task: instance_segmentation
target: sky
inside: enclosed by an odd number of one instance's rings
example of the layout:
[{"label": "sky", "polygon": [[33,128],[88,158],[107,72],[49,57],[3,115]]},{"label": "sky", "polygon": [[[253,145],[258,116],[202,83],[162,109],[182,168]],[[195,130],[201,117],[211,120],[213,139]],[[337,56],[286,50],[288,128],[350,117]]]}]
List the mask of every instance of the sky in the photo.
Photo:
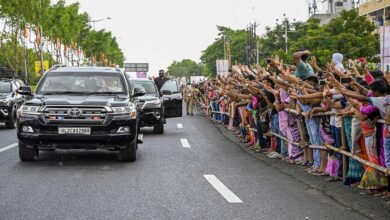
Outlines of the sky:
[{"label": "sky", "polygon": [[201,53],[218,37],[217,24],[235,29],[245,29],[249,23],[256,21],[259,25],[258,34],[264,33],[265,26],[274,26],[277,19],[282,19],[284,12],[288,18],[303,21],[308,20],[308,11],[307,0],[187,0],[67,0],[67,3],[80,2],[81,10],[88,12],[92,20],[96,20],[108,17],[113,19],[95,23],[95,28],[109,30],[116,36],[126,58],[126,62],[135,63],[150,63],[150,74],[157,74],[159,69],[165,69],[174,61],[179,61],[183,59],[190,59],[200,62]]}]

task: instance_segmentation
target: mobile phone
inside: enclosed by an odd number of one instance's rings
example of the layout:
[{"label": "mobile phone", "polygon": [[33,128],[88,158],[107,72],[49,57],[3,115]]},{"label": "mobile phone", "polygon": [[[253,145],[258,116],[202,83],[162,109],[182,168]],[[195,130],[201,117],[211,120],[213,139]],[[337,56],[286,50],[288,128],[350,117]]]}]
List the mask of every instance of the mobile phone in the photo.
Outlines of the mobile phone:
[{"label": "mobile phone", "polygon": [[326,80],[320,80],[319,83],[319,85],[324,86],[322,85],[326,85]]},{"label": "mobile phone", "polygon": [[351,78],[347,77],[343,77],[341,78],[340,79],[340,83],[345,84],[351,83],[352,79],[351,81]]}]

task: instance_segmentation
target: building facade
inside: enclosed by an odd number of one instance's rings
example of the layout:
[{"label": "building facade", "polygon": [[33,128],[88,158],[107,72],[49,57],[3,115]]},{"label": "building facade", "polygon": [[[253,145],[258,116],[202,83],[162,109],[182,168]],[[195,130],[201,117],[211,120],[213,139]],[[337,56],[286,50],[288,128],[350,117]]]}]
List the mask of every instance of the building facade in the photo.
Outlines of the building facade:
[{"label": "building facade", "polygon": [[376,23],[378,27],[378,32],[380,35],[380,50],[381,63],[382,71],[388,71],[390,68],[390,21],[390,0],[361,0],[359,7],[359,16],[367,16],[367,18]]},{"label": "building facade", "polygon": [[310,0],[308,1],[309,5],[309,12],[310,18],[316,18],[320,20],[320,24],[323,25],[328,23],[334,18],[338,16],[341,11],[346,10],[352,10],[357,2],[356,0]]}]

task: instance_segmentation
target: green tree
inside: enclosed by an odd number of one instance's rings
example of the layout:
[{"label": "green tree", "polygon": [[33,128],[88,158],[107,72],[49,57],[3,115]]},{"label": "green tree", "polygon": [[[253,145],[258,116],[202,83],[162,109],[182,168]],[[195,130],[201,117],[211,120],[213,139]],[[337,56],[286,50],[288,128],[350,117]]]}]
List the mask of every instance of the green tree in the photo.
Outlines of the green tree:
[{"label": "green tree", "polygon": [[230,45],[231,59],[232,63],[246,63],[246,47],[248,39],[247,38],[247,30],[235,30],[222,26],[218,26],[219,33],[217,39],[209,46],[208,46],[206,50],[202,51],[201,61],[206,67],[205,74],[211,76],[215,76],[216,72],[216,60],[220,59],[224,59],[224,36],[226,36],[226,40],[228,40]]},{"label": "green tree", "polygon": [[305,35],[293,42],[290,51],[292,53],[301,48],[310,50],[316,57],[317,55],[320,64],[324,65],[331,59],[331,55],[336,52],[342,53],[347,58],[355,59],[359,57],[366,57],[373,61],[377,61],[374,57],[379,51],[379,38],[378,34],[374,32],[376,28],[374,24],[369,21],[366,17],[360,17],[354,9],[350,11],[345,11],[341,12],[340,16],[334,19],[329,23],[323,26],[319,26],[319,21],[315,19],[310,20],[305,24],[307,31]]},{"label": "green tree", "polygon": [[202,76],[204,71],[204,66],[201,64],[195,62],[195,61],[188,59],[183,59],[183,60],[179,62],[175,61],[168,67],[168,72],[170,76],[181,77],[185,77],[189,78],[191,76]]}]

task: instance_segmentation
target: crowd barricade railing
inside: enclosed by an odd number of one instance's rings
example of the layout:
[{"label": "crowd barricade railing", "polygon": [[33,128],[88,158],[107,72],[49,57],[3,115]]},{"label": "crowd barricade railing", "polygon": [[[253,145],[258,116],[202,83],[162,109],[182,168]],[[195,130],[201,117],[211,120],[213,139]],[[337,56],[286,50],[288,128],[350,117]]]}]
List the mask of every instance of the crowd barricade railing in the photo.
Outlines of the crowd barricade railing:
[{"label": "crowd barricade railing", "polygon": [[[340,148],[335,147],[331,145],[316,146],[312,145],[308,145],[308,147],[313,148],[319,149],[330,150],[337,152],[343,155],[343,178],[347,177],[346,176],[347,170],[347,160],[346,162],[347,157],[350,157],[354,159],[367,166],[369,166],[373,168],[386,174],[386,176],[390,176],[390,169],[380,166],[364,159],[347,151],[346,137],[345,134],[344,129],[341,129],[341,133],[342,145]],[[323,113],[319,113],[313,115],[315,116],[328,116],[333,115],[336,113],[334,112],[325,112]],[[298,115],[298,111],[291,109],[284,109],[287,111],[296,115]],[[284,140],[295,145],[302,146],[302,144],[296,144],[285,137],[284,136]],[[381,119],[376,122],[380,123],[384,123],[384,120]],[[344,128],[344,122],[342,119],[342,126],[340,127]]]},{"label": "crowd barricade railing", "polygon": [[[266,134],[276,137],[294,145],[299,146],[303,148],[309,147],[309,148],[325,150],[331,150],[336,152],[342,154],[343,158],[343,177],[345,180],[347,173],[347,156],[354,159],[365,165],[373,168],[384,173],[386,176],[390,176],[390,169],[380,166],[362,158],[358,156],[347,151],[346,137],[344,129],[340,129],[342,133],[341,132],[342,145],[340,148],[330,145],[323,145],[319,146],[301,142],[302,143],[295,142],[290,140],[284,136],[273,132],[269,132]],[[336,112],[324,112],[322,113],[317,113],[313,116],[327,116],[334,115]],[[298,115],[298,112],[295,110],[286,108],[285,111]],[[228,112],[212,111],[212,113],[223,114],[229,116]],[[381,119],[376,122],[384,124],[384,119]],[[344,127],[344,122],[342,119],[342,128]],[[252,129],[255,131],[257,129]]]}]

